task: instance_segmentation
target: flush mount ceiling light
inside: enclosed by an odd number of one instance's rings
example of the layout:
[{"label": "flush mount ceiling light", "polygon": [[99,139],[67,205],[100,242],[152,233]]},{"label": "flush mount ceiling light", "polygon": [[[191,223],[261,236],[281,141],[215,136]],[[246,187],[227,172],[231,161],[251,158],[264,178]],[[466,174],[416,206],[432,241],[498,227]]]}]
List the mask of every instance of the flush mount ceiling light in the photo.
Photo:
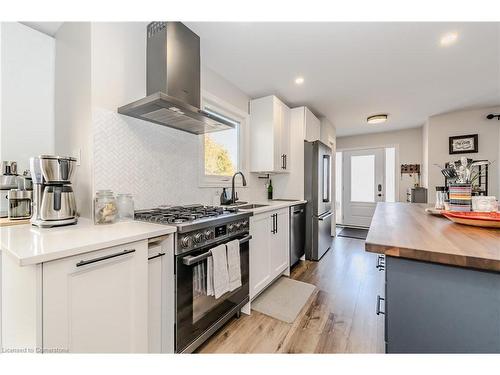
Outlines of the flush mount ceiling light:
[{"label": "flush mount ceiling light", "polygon": [[296,85],[302,85],[304,82],[304,78],[300,76],[294,79],[296,80],[294,81]]},{"label": "flush mount ceiling light", "polygon": [[380,114],[376,115],[370,116],[367,118],[367,123],[372,124],[376,124],[383,123],[387,121],[388,115],[386,114]]},{"label": "flush mount ceiling light", "polygon": [[458,37],[458,34],[455,32],[448,32],[441,37],[440,42],[441,46],[445,46],[443,47],[449,46],[453,44],[457,41]]}]

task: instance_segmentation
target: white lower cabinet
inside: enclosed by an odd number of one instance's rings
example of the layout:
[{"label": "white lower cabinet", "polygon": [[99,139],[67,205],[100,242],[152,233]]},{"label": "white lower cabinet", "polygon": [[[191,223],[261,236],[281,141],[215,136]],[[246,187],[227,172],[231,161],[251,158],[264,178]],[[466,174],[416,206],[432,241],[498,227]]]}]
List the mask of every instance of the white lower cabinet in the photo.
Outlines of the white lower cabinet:
[{"label": "white lower cabinet", "polygon": [[253,216],[250,219],[250,230],[252,237],[250,244],[249,258],[250,260],[249,276],[250,288],[250,300],[254,297],[270,283],[271,279],[271,267],[269,250],[270,248],[269,242],[271,233],[270,214],[267,213],[259,215]]},{"label": "white lower cabinet", "polygon": [[289,266],[289,209],[287,208],[275,212],[275,233],[271,233],[270,245],[271,263],[271,276],[273,279],[283,273]]},{"label": "white lower cabinet", "polygon": [[148,323],[149,353],[174,353],[175,305],[175,285],[174,262],[174,249],[173,234],[164,238],[150,241],[148,248],[149,300]]},{"label": "white lower cabinet", "polygon": [[288,208],[283,208],[278,210],[266,212],[261,214],[256,214],[250,218],[250,232],[252,236],[252,240],[250,243],[250,298],[251,300],[272,283],[276,278],[289,268],[289,221]]},{"label": "white lower cabinet", "polygon": [[43,264],[43,347],[46,352],[54,349],[80,353],[85,352],[103,353],[120,352],[148,352],[148,241],[141,241],[49,262]]}]

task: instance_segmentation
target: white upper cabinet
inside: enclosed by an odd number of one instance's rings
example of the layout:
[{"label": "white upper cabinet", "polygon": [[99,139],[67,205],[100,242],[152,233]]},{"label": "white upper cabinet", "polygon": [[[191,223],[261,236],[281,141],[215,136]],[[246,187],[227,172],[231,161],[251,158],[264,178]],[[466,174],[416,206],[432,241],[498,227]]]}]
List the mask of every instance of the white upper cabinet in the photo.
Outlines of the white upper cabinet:
[{"label": "white upper cabinet", "polygon": [[274,95],[252,100],[250,103],[250,166],[251,172],[262,172],[285,173],[289,172],[290,168],[290,109]]},{"label": "white upper cabinet", "polygon": [[320,124],[320,120],[306,107],[300,107],[303,108],[304,114],[305,139],[305,140],[310,142],[315,141],[320,139],[321,128]]}]

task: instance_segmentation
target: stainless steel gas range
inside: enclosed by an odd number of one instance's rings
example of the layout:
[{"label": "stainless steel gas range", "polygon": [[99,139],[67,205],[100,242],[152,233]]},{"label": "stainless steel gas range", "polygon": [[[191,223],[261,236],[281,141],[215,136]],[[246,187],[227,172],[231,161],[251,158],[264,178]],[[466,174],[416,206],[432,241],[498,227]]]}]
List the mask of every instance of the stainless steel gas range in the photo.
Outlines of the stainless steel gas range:
[{"label": "stainless steel gas range", "polygon": [[[175,352],[192,352],[218,329],[234,316],[239,317],[242,308],[249,300],[249,242],[251,238],[249,232],[250,212],[231,212],[219,207],[196,205],[187,206],[161,206],[157,208],[148,210],[139,210],[135,212],[135,220],[177,226],[175,255],[176,307]],[[217,299],[212,296],[208,296],[206,292],[207,259],[211,256],[210,249],[218,245],[234,240],[238,239],[240,243],[240,259],[242,286],[237,289],[227,293]]]}]

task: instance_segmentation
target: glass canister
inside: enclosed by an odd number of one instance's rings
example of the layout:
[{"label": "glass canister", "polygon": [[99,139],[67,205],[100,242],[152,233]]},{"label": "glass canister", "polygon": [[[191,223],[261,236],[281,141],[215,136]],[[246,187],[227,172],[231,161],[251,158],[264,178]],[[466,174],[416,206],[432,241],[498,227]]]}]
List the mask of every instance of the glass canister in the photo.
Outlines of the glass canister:
[{"label": "glass canister", "polygon": [[444,186],[436,186],[436,192],[435,209],[441,210],[445,209],[446,192],[445,190],[446,190]]},{"label": "glass canister", "polygon": [[116,198],[111,190],[98,190],[96,194],[94,201],[94,224],[105,224],[114,223],[117,218],[118,211]]},{"label": "glass canister", "polygon": [[127,221],[134,220],[134,203],[133,198],[131,194],[118,194],[117,197],[118,213],[118,217],[120,221]]},{"label": "glass canister", "polygon": [[12,220],[28,219],[31,218],[32,210],[32,191],[26,190],[10,189],[8,193],[8,199],[9,203],[8,212],[8,218]]}]

